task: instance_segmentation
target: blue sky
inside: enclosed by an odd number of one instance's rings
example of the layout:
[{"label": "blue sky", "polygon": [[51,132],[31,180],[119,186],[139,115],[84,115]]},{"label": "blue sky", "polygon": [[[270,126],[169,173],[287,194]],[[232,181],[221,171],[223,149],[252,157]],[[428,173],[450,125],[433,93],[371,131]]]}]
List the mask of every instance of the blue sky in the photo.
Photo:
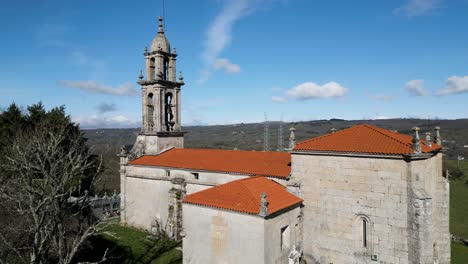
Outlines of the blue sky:
[{"label": "blue sky", "polygon": [[[222,124],[263,121],[265,111],[270,120],[298,121],[330,118],[367,119],[398,117],[444,118],[464,118],[468,116],[468,0],[321,1],[303,0],[203,0],[196,1],[166,0],[166,35],[178,52],[177,69],[183,71],[186,83],[182,92],[183,124]],[[69,1],[18,1],[2,1],[0,12],[0,27],[2,34],[0,45],[0,110],[13,102],[26,106],[41,100],[48,108],[64,104],[72,118],[84,127],[135,127],[140,125],[141,113],[138,80],[139,69],[144,68],[143,49],[150,44],[157,31],[157,17],[162,14],[161,1],[97,1],[93,0]]]}]

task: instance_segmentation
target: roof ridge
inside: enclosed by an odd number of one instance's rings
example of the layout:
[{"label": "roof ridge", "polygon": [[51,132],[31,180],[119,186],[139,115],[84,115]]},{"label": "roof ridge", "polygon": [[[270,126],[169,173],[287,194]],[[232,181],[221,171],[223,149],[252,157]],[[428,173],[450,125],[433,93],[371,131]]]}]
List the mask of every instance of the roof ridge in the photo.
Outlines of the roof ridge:
[{"label": "roof ridge", "polygon": [[248,195],[249,193],[252,199],[253,197],[253,201],[255,201],[256,203],[257,200],[255,196],[251,191],[250,188],[247,187],[244,183],[244,181],[248,180],[259,179],[264,178],[260,176],[255,176],[253,177],[249,177],[242,180],[241,181],[242,183],[241,184],[248,193]]},{"label": "roof ridge", "polygon": [[205,148],[177,148],[173,147],[172,149],[181,150],[186,150],[205,151],[212,151],[212,150],[216,151],[235,152],[245,152],[262,153],[280,153],[282,152],[272,151],[267,151],[249,150],[242,150],[224,149]]},{"label": "roof ridge", "polygon": [[311,138],[297,143],[296,146],[300,144],[301,144],[317,140],[323,138],[333,135],[337,134],[338,133],[342,133],[342,132],[347,130],[353,128],[364,125],[365,124],[361,124],[354,126],[350,127],[340,130],[337,131],[332,133],[328,133],[320,136]]},{"label": "roof ridge", "polygon": [[383,129],[389,132],[395,133],[395,134],[407,136],[407,135],[395,132],[393,132],[387,129],[374,126],[367,124],[363,124],[363,126],[365,126],[382,135],[405,146],[411,146],[411,145],[401,141],[401,140],[398,139],[386,134],[381,131],[375,128]]}]

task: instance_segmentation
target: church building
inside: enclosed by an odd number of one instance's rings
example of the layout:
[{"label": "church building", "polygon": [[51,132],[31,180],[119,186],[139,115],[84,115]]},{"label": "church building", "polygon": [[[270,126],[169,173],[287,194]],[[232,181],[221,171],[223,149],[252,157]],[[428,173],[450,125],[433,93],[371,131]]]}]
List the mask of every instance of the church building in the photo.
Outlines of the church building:
[{"label": "church building", "polygon": [[121,223],[153,232],[164,232],[173,238],[183,242],[183,262],[187,264],[257,263],[362,263],[415,264],[450,263],[449,202],[449,183],[442,173],[442,150],[439,128],[434,128],[434,137],[428,132],[423,140],[419,138],[419,128],[415,127],[411,136],[366,124],[362,124],[296,143],[292,129],[289,152],[252,151],[184,148],[184,132],[181,126],[181,92],[184,81],[181,73],[176,77],[176,50],[171,48],[160,16],[158,32],[149,49],[145,48],[146,74],[140,73],[139,81],[142,97],[142,130],[129,154],[124,149],[120,155],[121,203]]}]

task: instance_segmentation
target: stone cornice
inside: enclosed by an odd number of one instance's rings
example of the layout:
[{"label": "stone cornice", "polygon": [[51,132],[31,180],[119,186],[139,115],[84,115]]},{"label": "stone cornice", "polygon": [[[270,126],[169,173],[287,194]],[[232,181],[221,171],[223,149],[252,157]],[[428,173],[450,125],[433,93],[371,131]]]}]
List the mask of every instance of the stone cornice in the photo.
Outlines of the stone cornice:
[{"label": "stone cornice", "polygon": [[142,132],[138,134],[141,135],[150,136],[167,137],[182,137],[188,132],[182,131],[161,131],[159,132]]},{"label": "stone cornice", "polygon": [[166,87],[179,89],[186,83],[179,82],[175,82],[164,80],[141,80],[137,81],[137,83],[142,86],[144,86],[156,84],[161,84],[161,85]]},{"label": "stone cornice", "polygon": [[305,155],[328,156],[354,157],[359,158],[367,158],[390,159],[395,159],[412,160],[416,160],[427,159],[431,157],[436,155],[438,153],[422,153],[418,154],[396,155],[388,155],[380,154],[366,153],[344,152],[337,152],[315,151],[304,151],[294,150],[289,152],[292,154]]}]

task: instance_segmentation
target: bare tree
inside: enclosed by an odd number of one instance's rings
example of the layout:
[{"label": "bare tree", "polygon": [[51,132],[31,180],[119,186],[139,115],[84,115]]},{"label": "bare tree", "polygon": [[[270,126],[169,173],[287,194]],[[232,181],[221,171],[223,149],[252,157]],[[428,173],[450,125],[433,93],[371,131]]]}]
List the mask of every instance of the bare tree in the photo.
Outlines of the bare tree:
[{"label": "bare tree", "polygon": [[[101,159],[91,154],[84,141],[81,133],[68,124],[54,124],[46,123],[36,127],[30,131],[20,132],[6,152],[4,160],[0,166],[1,179],[0,194],[0,204],[7,207],[17,220],[0,229],[0,249],[8,250],[8,254],[0,252],[0,263],[46,263],[51,262],[64,264],[71,263],[80,246],[92,235],[96,232],[98,221],[92,215],[88,200],[90,193],[79,188],[86,181],[88,186],[93,186],[101,167]],[[2,256],[7,259],[1,260]]]}]

